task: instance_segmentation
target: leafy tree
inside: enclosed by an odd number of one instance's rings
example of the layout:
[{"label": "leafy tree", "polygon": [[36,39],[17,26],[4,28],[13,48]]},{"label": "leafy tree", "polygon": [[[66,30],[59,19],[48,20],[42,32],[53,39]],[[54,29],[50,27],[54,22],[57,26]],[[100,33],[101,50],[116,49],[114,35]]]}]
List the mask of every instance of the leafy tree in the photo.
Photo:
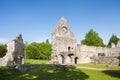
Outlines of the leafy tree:
[{"label": "leafy tree", "polygon": [[33,42],[32,43],[27,45],[26,48],[26,58],[31,59],[50,59],[51,53],[51,45],[47,39],[46,42],[39,43]]},{"label": "leafy tree", "polygon": [[34,46],[30,44],[31,45],[27,45],[26,48],[26,58],[31,59],[35,59],[37,55],[38,52],[36,46]]},{"label": "leafy tree", "polygon": [[119,40],[120,40],[116,35],[112,34],[112,35],[107,46],[110,47],[111,47],[111,43],[114,43],[116,45]]},{"label": "leafy tree", "polygon": [[5,43],[5,46],[4,44],[0,44],[0,57],[6,56],[5,55],[7,51],[7,47]]},{"label": "leafy tree", "polygon": [[96,33],[93,29],[89,29],[91,30],[87,33],[86,32],[85,39],[81,41],[81,43],[89,46],[104,46],[104,44],[102,38],[100,38],[97,32]]}]

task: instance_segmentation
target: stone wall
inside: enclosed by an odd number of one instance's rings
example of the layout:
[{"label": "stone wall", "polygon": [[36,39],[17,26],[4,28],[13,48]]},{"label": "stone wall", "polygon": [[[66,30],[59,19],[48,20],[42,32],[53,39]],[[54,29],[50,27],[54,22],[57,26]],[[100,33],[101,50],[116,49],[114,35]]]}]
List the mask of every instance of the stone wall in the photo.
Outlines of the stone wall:
[{"label": "stone wall", "polygon": [[77,42],[74,35],[69,26],[67,23],[67,21],[63,18],[65,17],[62,17],[56,26],[52,33],[52,50],[51,59],[51,63],[65,64],[69,64],[71,63],[72,65],[74,57],[77,45]]},{"label": "stone wall", "polygon": [[116,47],[117,48],[113,48],[99,47],[90,46],[84,45],[79,45],[81,44],[77,45],[76,56],[77,58],[78,56],[78,63],[90,63],[91,61],[91,57],[95,56],[96,57],[100,56],[111,57],[116,57],[120,56],[120,48]]},{"label": "stone wall", "polygon": [[93,57],[91,58],[93,63],[98,64],[107,64],[109,66],[118,66],[120,63],[119,59],[114,57],[110,57],[101,56],[97,57]]},{"label": "stone wall", "polygon": [[7,45],[7,51],[6,55],[2,58],[0,58],[0,66],[8,66],[13,67],[17,66],[18,67],[22,64],[24,64],[25,54],[25,46],[23,42],[22,35],[21,34],[17,36],[16,39],[10,41]]},{"label": "stone wall", "polygon": [[[116,57],[120,56],[120,40],[117,44],[117,45],[114,44],[113,43],[111,48],[103,47],[87,46],[88,45],[77,44],[76,38],[75,38],[74,34],[67,23],[66,19],[63,17],[62,17],[56,26],[52,33],[52,47],[51,62],[54,63],[54,62],[59,64],[63,64],[65,63],[69,64],[69,63],[73,64],[88,63],[92,62],[92,61],[91,57],[95,56],[96,58],[97,56],[99,60],[99,56],[101,56],[106,57],[102,59],[104,60],[105,58],[105,62],[107,59],[110,63],[112,59],[114,61],[116,62],[112,62],[116,64],[117,60],[117,59],[113,57]],[[106,58],[108,57],[112,57],[113,58]]]}]

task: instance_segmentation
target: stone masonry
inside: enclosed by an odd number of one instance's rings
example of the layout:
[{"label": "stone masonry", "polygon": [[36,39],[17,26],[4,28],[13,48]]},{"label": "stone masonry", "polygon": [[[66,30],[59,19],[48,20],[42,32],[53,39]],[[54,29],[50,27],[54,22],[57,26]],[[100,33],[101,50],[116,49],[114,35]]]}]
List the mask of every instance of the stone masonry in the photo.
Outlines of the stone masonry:
[{"label": "stone masonry", "polygon": [[73,33],[69,27],[69,26],[64,18],[62,17],[60,21],[54,30],[53,29],[52,36],[52,53],[51,58],[52,56],[51,62],[57,64],[65,64],[65,63],[69,64],[74,63],[74,58],[76,51],[77,46],[77,42]]},{"label": "stone masonry", "polygon": [[[52,50],[51,59],[51,63],[56,64],[73,64],[84,63],[88,63],[92,62],[93,59],[90,59],[94,56],[97,57],[101,56],[108,57],[115,57],[115,58],[119,56],[120,56],[120,40],[116,45],[112,43],[112,47],[110,48],[102,47],[86,46],[88,45],[77,44],[77,40],[76,39],[67,22],[65,18],[63,17],[62,17],[56,26],[52,33]],[[115,61],[119,62],[115,64],[117,64],[120,62],[117,60]],[[112,59],[111,58],[107,58],[107,59],[109,61],[108,59]],[[114,58],[113,60],[115,60]]]},{"label": "stone masonry", "polygon": [[23,42],[22,36],[20,33],[16,38],[16,39],[10,41],[7,45],[7,51],[6,55],[2,58],[0,58],[0,66],[5,66],[16,67],[20,67],[23,63],[24,65],[25,53],[25,46]]}]

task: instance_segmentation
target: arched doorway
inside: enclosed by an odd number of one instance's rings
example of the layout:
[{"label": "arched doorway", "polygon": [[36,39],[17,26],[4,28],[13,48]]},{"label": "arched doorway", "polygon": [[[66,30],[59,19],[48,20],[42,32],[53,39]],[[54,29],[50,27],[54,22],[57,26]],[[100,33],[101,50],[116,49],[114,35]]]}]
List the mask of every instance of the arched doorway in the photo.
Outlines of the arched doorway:
[{"label": "arched doorway", "polygon": [[75,54],[72,53],[68,54],[67,58],[68,56],[67,61],[69,64],[73,64],[74,62],[74,55]]},{"label": "arched doorway", "polygon": [[61,55],[62,61],[61,61],[63,65],[65,63],[65,59],[63,55]]},{"label": "arched doorway", "polygon": [[75,58],[75,64],[79,63],[78,62],[78,59],[80,58],[76,57]]}]

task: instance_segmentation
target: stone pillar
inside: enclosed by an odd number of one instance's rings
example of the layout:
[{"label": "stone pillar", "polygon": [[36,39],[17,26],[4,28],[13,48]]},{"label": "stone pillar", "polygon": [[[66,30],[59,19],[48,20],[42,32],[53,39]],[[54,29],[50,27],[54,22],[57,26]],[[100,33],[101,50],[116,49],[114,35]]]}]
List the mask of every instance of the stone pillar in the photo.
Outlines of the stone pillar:
[{"label": "stone pillar", "polygon": [[75,64],[74,57],[75,56],[71,56],[71,64]]},{"label": "stone pillar", "polygon": [[67,55],[64,55],[64,64],[68,63],[67,62]]}]

